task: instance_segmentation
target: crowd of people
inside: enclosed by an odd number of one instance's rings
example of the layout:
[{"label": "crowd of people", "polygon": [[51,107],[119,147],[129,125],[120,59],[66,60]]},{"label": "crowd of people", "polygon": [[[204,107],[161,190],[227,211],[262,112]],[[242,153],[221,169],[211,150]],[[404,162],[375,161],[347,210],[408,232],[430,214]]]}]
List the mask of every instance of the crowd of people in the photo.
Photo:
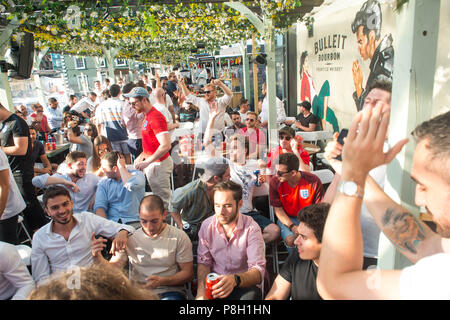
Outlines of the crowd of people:
[{"label": "crowd of people", "polygon": [[[235,109],[230,108],[233,93],[220,79],[210,79],[200,95],[194,94],[183,79],[172,72],[167,77],[143,78],[136,83],[114,84],[96,82],[94,90],[81,100],[71,95],[69,106],[61,108],[53,97],[46,107],[34,103],[31,116],[21,105],[14,114],[0,104],[0,258],[0,299],[155,299],[170,300],[201,299],[260,300],[355,298],[449,298],[445,268],[450,262],[446,253],[449,225],[445,210],[450,190],[448,168],[450,112],[420,124],[414,132],[418,145],[414,158],[412,177],[417,184],[416,203],[430,211],[438,228],[438,234],[393,201],[382,191],[386,167],[407,141],[403,139],[391,149],[385,147],[390,110],[391,84],[378,80],[367,92],[363,108],[354,118],[344,145],[337,141],[337,135],[328,144],[325,155],[335,175],[331,184],[324,186],[314,171],[314,166],[295,130],[314,131],[320,124],[307,100],[299,104],[299,114],[294,122],[287,122],[282,101],[276,101],[279,145],[270,151],[267,146],[268,99],[262,99],[259,112],[251,111],[247,100],[243,98]],[[375,287],[367,285],[371,267],[377,264],[378,239],[382,230],[405,256],[416,264],[401,271],[379,271],[380,282]],[[191,122],[194,130],[188,145],[208,160],[194,165],[200,167],[200,175],[184,179],[185,164],[177,160],[187,156],[176,133],[184,122]],[[51,163],[39,138],[60,131],[71,145],[62,164]],[[268,277],[267,254],[268,244],[285,245],[288,257],[273,281]],[[32,235],[30,267],[25,265],[15,247],[19,242],[19,216]],[[209,288],[206,278],[215,272],[217,281]],[[182,178],[176,187],[172,176],[181,174]],[[39,192],[43,193],[42,204],[37,198]],[[67,281],[77,279],[72,287]]]}]

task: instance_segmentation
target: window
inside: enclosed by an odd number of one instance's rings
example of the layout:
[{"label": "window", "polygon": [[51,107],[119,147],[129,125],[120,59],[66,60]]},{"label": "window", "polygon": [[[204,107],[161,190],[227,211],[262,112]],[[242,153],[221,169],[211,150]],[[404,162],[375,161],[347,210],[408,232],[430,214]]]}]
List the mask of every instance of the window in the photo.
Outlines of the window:
[{"label": "window", "polygon": [[81,57],[82,58],[76,57],[74,57],[75,70],[76,69],[86,69],[85,59]]},{"label": "window", "polygon": [[79,93],[80,92],[84,94],[87,95],[89,91],[88,80],[88,76],[84,74],[79,74],[81,75],[77,75],[77,81]]},{"label": "window", "polygon": [[115,62],[116,66],[126,66],[127,64],[125,59],[115,59]]},{"label": "window", "polygon": [[97,58],[98,60],[97,59],[99,67],[104,68],[108,67],[107,66],[106,61],[104,58]]}]

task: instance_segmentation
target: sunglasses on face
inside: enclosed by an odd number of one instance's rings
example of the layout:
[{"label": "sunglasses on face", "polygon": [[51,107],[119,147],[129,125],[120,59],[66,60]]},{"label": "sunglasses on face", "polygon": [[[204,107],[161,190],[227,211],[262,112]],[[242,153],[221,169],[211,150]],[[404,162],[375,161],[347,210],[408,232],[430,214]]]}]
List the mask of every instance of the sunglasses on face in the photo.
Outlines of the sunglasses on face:
[{"label": "sunglasses on face", "polygon": [[284,135],[278,137],[280,138],[278,139],[283,140],[290,141],[292,137]]},{"label": "sunglasses on face", "polygon": [[215,91],[204,91],[205,94],[209,94]]},{"label": "sunglasses on face", "polygon": [[254,122],[255,120],[256,119],[252,119],[246,118],[246,121]]},{"label": "sunglasses on face", "polygon": [[287,172],[278,171],[277,170],[276,175],[280,177],[285,174],[289,172]]}]

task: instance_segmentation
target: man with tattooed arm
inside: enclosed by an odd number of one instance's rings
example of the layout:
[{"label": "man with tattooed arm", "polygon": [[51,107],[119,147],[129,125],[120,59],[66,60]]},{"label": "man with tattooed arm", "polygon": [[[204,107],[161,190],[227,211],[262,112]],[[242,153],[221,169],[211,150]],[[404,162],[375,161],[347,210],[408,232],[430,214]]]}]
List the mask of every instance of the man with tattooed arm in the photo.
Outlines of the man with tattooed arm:
[{"label": "man with tattooed arm", "polygon": [[[374,107],[362,109],[353,120],[343,147],[336,142],[332,142],[327,149],[327,158],[339,168],[338,161],[332,159],[342,153],[341,179],[336,196],[331,207],[324,230],[317,282],[319,294],[326,299],[450,299],[450,239],[450,214],[447,209],[450,204],[450,112],[438,116],[419,125],[412,133],[417,143],[414,155],[411,176],[416,183],[415,200],[417,206],[425,207],[432,217],[437,226],[438,233],[434,233],[429,227],[387,196],[368,174],[371,169],[390,162],[401,150],[408,140],[401,140],[387,152],[383,152],[390,113],[390,106],[379,100]],[[398,250],[414,264],[402,270],[390,270],[362,271],[363,248],[360,224],[360,211],[363,200],[368,208],[376,223],[395,245]]]}]

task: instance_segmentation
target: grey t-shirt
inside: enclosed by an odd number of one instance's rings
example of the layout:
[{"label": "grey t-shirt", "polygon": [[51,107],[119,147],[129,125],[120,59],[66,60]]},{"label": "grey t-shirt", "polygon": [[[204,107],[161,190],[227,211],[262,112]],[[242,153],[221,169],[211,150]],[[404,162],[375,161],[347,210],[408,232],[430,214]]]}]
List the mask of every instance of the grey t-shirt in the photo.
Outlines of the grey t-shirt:
[{"label": "grey t-shirt", "polygon": [[71,152],[74,151],[81,151],[86,153],[87,157],[88,158],[92,156],[93,154],[93,145],[91,139],[87,136],[82,134],[78,137],[82,140],[82,144],[80,144],[72,143],[70,150]]}]

